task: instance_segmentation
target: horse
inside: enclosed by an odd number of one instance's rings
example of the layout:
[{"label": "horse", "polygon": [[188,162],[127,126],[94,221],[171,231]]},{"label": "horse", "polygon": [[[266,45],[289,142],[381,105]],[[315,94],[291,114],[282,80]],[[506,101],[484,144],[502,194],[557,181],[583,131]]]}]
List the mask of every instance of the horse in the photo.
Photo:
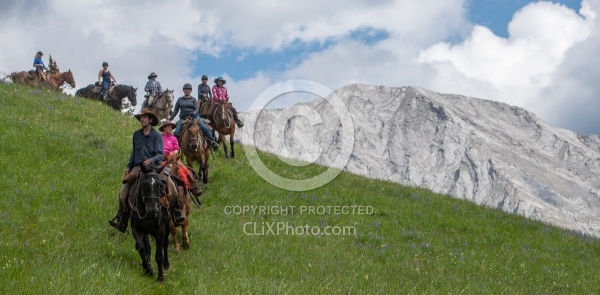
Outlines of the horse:
[{"label": "horse", "polygon": [[11,73],[8,77],[10,78],[13,83],[19,84],[23,84],[32,86],[37,87],[44,86],[48,85],[45,79],[45,74],[41,71],[39,72],[44,78],[40,78],[35,72],[34,69],[30,71],[23,71],[15,72]]},{"label": "horse", "polygon": [[173,94],[173,90],[166,89],[161,95],[155,98],[152,104],[152,108],[154,113],[158,116],[159,120],[165,119],[170,117],[171,113],[171,109],[173,106],[174,95]]},{"label": "horse", "polygon": [[149,235],[152,235],[156,241],[156,247],[155,260],[158,266],[158,274],[157,281],[160,283],[164,282],[163,269],[167,271],[170,266],[168,256],[168,240],[170,216],[168,207],[170,195],[177,192],[169,190],[168,186],[162,181],[157,173],[153,171],[145,171],[138,176],[138,178],[130,190],[129,200],[129,204],[132,209],[132,213],[130,217],[132,233],[135,240],[135,247],[139,254],[142,260],[142,264],[145,274],[154,277],[154,271],[151,264],[151,246],[149,240]]},{"label": "horse", "polygon": [[74,96],[78,96],[101,101],[111,106],[115,110],[120,111],[122,108],[123,100],[126,96],[130,102],[132,106],[137,106],[137,89],[132,86],[119,84],[116,85],[108,91],[107,96],[108,100],[104,101],[100,93],[94,91],[95,86],[94,84],[90,84],[84,88],[78,89]]},{"label": "horse", "polygon": [[[170,232],[173,238],[174,247],[174,251],[179,254],[180,251],[180,245],[177,238],[177,227],[180,226],[182,230],[182,247],[185,251],[190,246],[188,233],[190,209],[190,193],[185,190],[181,182],[177,187],[178,196],[178,200],[180,205],[180,209],[186,218],[182,224],[176,224],[173,219],[170,222]],[[179,158],[181,154],[175,158],[168,158],[165,162],[165,170],[169,168],[170,175],[179,176],[179,168],[180,170]]]},{"label": "horse", "polygon": [[[212,116],[212,120],[214,128],[218,133],[219,135],[217,142],[222,142],[226,158],[228,159],[229,157],[234,158],[235,157],[234,148],[234,143],[235,129],[236,127],[232,112],[229,107],[229,103],[226,101],[219,101],[215,107]],[[229,135],[230,139],[231,152],[229,156],[226,142],[225,135]]]},{"label": "horse", "polygon": [[185,124],[181,133],[181,148],[186,159],[187,164],[193,171],[193,165],[194,161],[199,163],[198,175],[201,177],[204,184],[208,183],[209,180],[208,171],[209,164],[208,163],[210,152],[208,141],[204,139],[198,120],[194,120],[186,119]]},{"label": "horse", "polygon": [[209,113],[212,103],[207,99],[206,101],[202,102],[199,101],[199,114],[206,116],[206,118],[210,118]]},{"label": "horse", "polygon": [[73,88],[75,88],[76,84],[74,79],[73,74],[70,70],[70,69],[66,72],[65,72],[54,74],[49,74],[47,78],[47,81],[54,90],[58,90],[65,82]]}]

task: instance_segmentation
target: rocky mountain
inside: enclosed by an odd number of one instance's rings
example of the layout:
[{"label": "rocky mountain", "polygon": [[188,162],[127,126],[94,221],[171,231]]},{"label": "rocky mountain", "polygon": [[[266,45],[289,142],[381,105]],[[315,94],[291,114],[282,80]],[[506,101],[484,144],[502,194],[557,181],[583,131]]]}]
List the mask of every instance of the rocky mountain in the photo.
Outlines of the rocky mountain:
[{"label": "rocky mountain", "polygon": [[[493,101],[451,94],[442,94],[416,87],[386,87],[355,84],[339,89],[330,95],[340,98],[352,119],[353,126],[349,129],[342,124],[347,119],[326,99],[297,104],[289,108],[256,110],[241,115],[247,126],[239,130],[242,143],[255,145],[258,149],[283,156],[345,169],[349,172],[373,178],[389,180],[402,184],[424,187],[442,193],[595,236],[600,237],[600,137],[595,135],[579,135],[571,131],[550,126],[525,109]],[[353,147],[349,155],[344,155],[342,138],[349,135],[353,131]],[[347,158],[347,163],[339,164],[339,157]]]}]

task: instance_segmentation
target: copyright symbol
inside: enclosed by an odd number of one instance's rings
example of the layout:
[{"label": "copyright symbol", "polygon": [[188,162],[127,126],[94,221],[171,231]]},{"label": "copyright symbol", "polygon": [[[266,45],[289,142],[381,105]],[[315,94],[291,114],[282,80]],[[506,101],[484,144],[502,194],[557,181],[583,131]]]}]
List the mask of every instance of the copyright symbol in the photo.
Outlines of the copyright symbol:
[{"label": "copyright symbol", "polygon": [[[289,80],[274,85],[262,92],[252,103],[250,110],[258,110],[255,120],[243,128],[244,150],[251,166],[259,176],[269,183],[279,188],[291,191],[306,191],[318,188],[330,182],[344,169],[350,158],[354,144],[354,127],[351,114],[346,105],[338,96],[329,89],[321,84],[306,80]],[[259,157],[256,148],[268,141],[271,147],[284,163],[291,166],[301,166],[316,163],[318,159],[323,159],[320,164],[325,164],[329,167],[323,173],[307,179],[291,179],[280,175],[270,170]],[[316,96],[328,102],[326,108],[321,104],[297,104],[283,110],[276,111],[270,110],[268,119],[259,119],[268,104],[280,97],[289,94],[299,94],[301,93]],[[332,121],[336,122],[332,135],[327,137],[320,136],[324,131],[322,127]],[[268,121],[271,125],[269,130],[262,125],[262,121]],[[295,132],[294,126],[299,129],[303,132]]]}]

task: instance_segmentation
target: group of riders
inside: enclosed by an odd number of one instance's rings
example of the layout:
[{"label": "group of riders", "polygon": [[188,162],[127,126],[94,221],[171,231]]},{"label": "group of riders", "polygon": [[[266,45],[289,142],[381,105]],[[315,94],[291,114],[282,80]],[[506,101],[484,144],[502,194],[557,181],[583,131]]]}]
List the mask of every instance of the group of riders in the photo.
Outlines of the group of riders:
[{"label": "group of riders", "polygon": [[[182,124],[189,118],[198,122],[199,126],[214,151],[220,146],[215,140],[209,128],[201,117],[201,110],[203,105],[210,102],[211,104],[208,114],[212,114],[219,103],[227,103],[238,127],[243,127],[243,123],[238,117],[236,109],[231,105],[225,85],[226,81],[220,76],[214,80],[215,84],[212,88],[207,85],[208,79],[207,75],[202,76],[202,83],[198,85],[198,99],[192,96],[192,85],[186,82],[183,86],[183,95],[177,99],[170,117],[160,122],[159,132],[152,127],[159,124],[158,116],[151,110],[156,99],[161,96],[163,90],[160,82],[156,80],[157,74],[153,72],[149,75],[144,89],[147,93],[141,112],[135,116],[141,124],[141,128],[133,133],[133,147],[124,175],[119,195],[119,210],[114,218],[108,223],[122,232],[126,232],[130,215],[130,211],[126,201],[131,187],[139,174],[146,170],[151,170],[165,165],[165,160],[171,158],[180,152],[181,143]],[[180,163],[180,174],[175,178],[183,181],[182,187],[194,194],[200,194],[196,189],[196,180],[186,166]],[[104,63],[103,69],[98,75],[103,87],[102,92],[104,97],[115,77],[107,69],[108,65]],[[181,209],[180,198],[170,207],[175,224],[184,223],[186,218]],[[173,121],[178,114],[180,119],[174,124]]]},{"label": "group of riders", "polygon": [[[127,199],[131,187],[142,172],[159,169],[165,165],[165,160],[180,152],[180,140],[183,122],[190,118],[197,121],[202,131],[214,151],[220,146],[215,140],[209,128],[201,117],[207,117],[200,112],[205,104],[210,103],[208,114],[213,114],[218,103],[227,103],[237,127],[243,127],[243,122],[239,119],[237,111],[230,102],[225,80],[220,76],[214,80],[215,85],[211,88],[207,83],[209,78],[206,74],[201,77],[202,82],[198,86],[198,99],[191,95],[193,89],[191,83],[184,83],[183,88],[184,95],[178,98],[169,118],[160,122],[158,116],[151,110],[155,102],[163,92],[162,84],[156,80],[157,74],[153,72],[149,76],[144,89],[147,94],[140,113],[133,116],[141,123],[141,128],[133,133],[133,147],[125,170],[119,195],[119,211],[109,224],[123,233],[127,230],[130,213]],[[98,74],[98,82],[95,86],[101,86],[101,94],[104,100],[108,99],[110,86],[117,84],[113,74],[108,69],[108,62],[102,62],[102,68]],[[182,187],[197,195],[201,193],[196,187],[196,180],[186,166],[180,163],[180,175],[174,177],[182,182]],[[35,55],[33,65],[36,75],[40,80],[45,78],[44,70],[48,70],[43,61],[43,52],[39,51]],[[176,202],[171,208],[175,223],[180,224],[184,222],[186,218],[181,209],[181,205]],[[172,122],[178,114],[180,119],[175,123]],[[159,131],[153,129],[160,123]],[[176,140],[169,139],[173,134]]]}]

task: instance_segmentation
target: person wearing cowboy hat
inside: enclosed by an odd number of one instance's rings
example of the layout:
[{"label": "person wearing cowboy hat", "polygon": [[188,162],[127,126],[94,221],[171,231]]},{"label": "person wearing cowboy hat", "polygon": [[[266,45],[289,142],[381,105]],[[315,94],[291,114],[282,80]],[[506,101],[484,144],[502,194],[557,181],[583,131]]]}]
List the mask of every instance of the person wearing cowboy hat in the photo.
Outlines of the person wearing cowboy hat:
[{"label": "person wearing cowboy hat", "polygon": [[119,210],[117,214],[113,219],[109,221],[109,224],[124,233],[127,229],[130,213],[126,201],[130,187],[136,177],[142,170],[142,165],[146,169],[159,166],[163,158],[163,143],[161,134],[153,128],[159,121],[157,116],[153,113],[152,109],[142,109],[139,114],[133,115],[141,123],[141,129],[136,130],[133,134],[132,143],[132,150],[128,162],[124,171],[124,176],[119,195]]},{"label": "person wearing cowboy hat", "polygon": [[[42,59],[43,54],[42,51],[38,51],[34,57],[33,66],[35,68],[35,72],[38,77],[40,77],[45,80],[45,75],[43,72],[43,71],[46,67]],[[40,76],[40,72],[41,70],[41,74]]]},{"label": "person wearing cowboy hat", "polygon": [[174,134],[177,138],[180,138],[181,126],[188,116],[189,117],[195,120],[198,119],[200,128],[206,136],[211,144],[211,148],[214,150],[218,149],[219,146],[214,139],[210,131],[204,122],[200,117],[198,113],[198,103],[196,98],[191,95],[192,89],[192,85],[189,83],[185,83],[183,87],[184,95],[178,99],[176,103],[171,116],[169,119],[171,122],[176,116],[179,112],[179,120],[177,121],[176,128]]},{"label": "person wearing cowboy hat", "polygon": [[[166,160],[161,163],[162,167],[165,165],[167,160],[176,159],[180,149],[177,138],[176,139],[172,132],[176,124],[168,120],[162,119],[159,129],[160,132],[161,130],[164,149],[164,154],[163,159]],[[184,189],[187,190],[191,188],[189,183],[195,184],[196,182],[185,165],[181,162],[177,160],[179,167],[179,175],[175,175],[183,181],[183,187],[179,186],[179,198],[172,207],[172,211],[175,218],[175,223],[182,224],[186,218],[181,209],[181,203],[183,200]],[[173,181],[171,178],[169,181]]]},{"label": "person wearing cowboy hat", "polygon": [[237,126],[240,128],[244,125],[242,121],[238,119],[238,113],[229,100],[227,89],[224,85],[225,85],[226,81],[220,76],[219,76],[214,80],[215,84],[212,89],[213,96],[212,101],[212,105],[209,111],[209,115],[213,113],[215,108],[219,101],[223,101],[228,102],[230,108]]},{"label": "person wearing cowboy hat", "polygon": [[151,107],[154,100],[156,96],[160,95],[163,91],[162,87],[159,81],[156,80],[157,76],[157,74],[153,72],[148,76],[148,81],[145,86],[145,91],[147,92],[146,99],[143,104],[142,108]]}]

